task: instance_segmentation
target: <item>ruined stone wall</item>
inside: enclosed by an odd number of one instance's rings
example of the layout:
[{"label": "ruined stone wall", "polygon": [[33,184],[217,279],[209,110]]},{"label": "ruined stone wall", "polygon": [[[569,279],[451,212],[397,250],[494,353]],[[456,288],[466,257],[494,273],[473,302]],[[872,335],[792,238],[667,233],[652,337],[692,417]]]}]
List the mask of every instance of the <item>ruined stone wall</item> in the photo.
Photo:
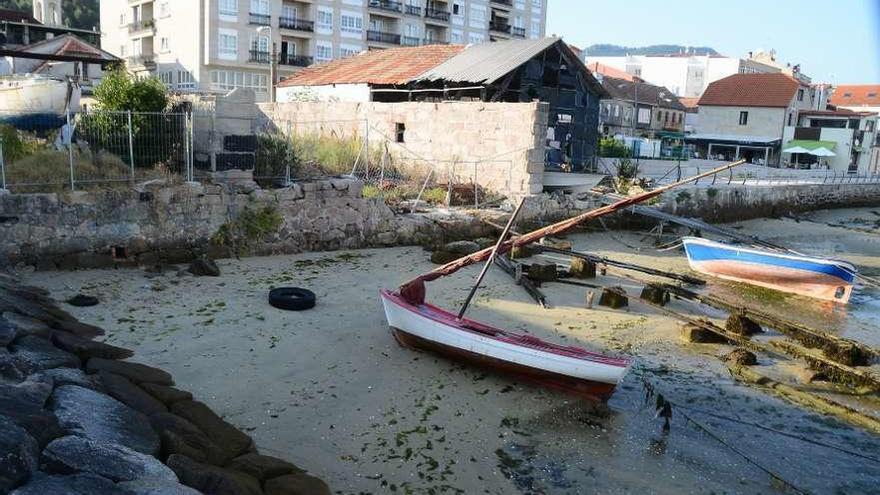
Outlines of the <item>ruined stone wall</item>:
[{"label": "ruined stone wall", "polygon": [[[543,189],[544,153],[548,106],[544,103],[494,103],[450,101],[437,103],[417,102],[390,103],[372,102],[293,102],[258,105],[283,133],[288,130],[295,135],[314,134],[365,138],[369,126],[369,141],[374,149],[387,142],[391,153],[399,160],[425,170],[433,166],[438,179],[445,181],[448,174],[454,174],[460,181],[470,182],[474,176],[474,162],[478,162],[476,168],[477,184],[513,196],[540,193]],[[397,124],[405,126],[404,143],[397,143]]]}]

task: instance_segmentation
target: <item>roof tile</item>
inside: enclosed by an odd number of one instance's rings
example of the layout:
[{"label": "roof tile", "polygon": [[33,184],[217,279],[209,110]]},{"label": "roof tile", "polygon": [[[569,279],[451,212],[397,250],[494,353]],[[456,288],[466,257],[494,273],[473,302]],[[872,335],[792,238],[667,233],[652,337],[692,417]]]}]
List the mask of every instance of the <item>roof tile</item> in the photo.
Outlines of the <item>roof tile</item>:
[{"label": "roof tile", "polygon": [[801,83],[790,76],[780,73],[755,73],[751,74],[735,74],[711,83],[704,92],[698,103],[699,106],[727,106],[750,107],[788,107]]},{"label": "roof tile", "polygon": [[840,85],[836,87],[830,99],[830,104],[838,106],[880,106],[880,84],[863,84],[859,85]]}]

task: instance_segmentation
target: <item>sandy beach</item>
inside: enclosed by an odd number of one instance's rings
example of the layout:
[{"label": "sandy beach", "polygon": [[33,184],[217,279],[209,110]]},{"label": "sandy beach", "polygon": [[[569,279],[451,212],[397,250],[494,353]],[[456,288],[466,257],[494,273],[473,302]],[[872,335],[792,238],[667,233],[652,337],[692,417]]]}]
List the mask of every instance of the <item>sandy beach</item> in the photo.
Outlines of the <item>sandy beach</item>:
[{"label": "sandy beach", "polygon": [[[171,371],[178,383],[252,436],[261,450],[287,458],[327,481],[336,493],[695,493],[787,493],[775,475],[808,493],[862,494],[880,493],[880,438],[827,417],[818,415],[736,382],[718,357],[732,347],[681,343],[677,321],[636,300],[642,284],[612,270],[597,283],[624,286],[632,296],[628,309],[585,308],[585,289],[553,283],[543,287],[552,308],[541,309],[500,270],[491,269],[468,315],[492,325],[634,359],[632,368],[607,405],[599,405],[516,382],[428,354],[399,347],[388,330],[377,294],[431,268],[429,253],[418,247],[395,248],[220,260],[221,278],[179,276],[175,269],[157,275],[134,269],[30,273],[24,281],[49,289],[60,300],[81,291],[98,296],[103,303],[91,308],[68,308],[76,317],[107,329],[106,342],[135,349],[140,361]],[[816,212],[801,219],[764,219],[729,226],[808,253],[851,260],[864,272],[880,276],[880,208]],[[859,289],[848,308],[829,308],[795,297],[771,301],[765,308],[879,347],[880,292]],[[571,234],[575,248],[660,268],[686,271],[688,262],[679,251],[658,252],[636,232]],[[443,307],[458,308],[479,268],[473,267],[428,285],[430,301]],[[306,287],[317,293],[318,306],[305,312],[284,312],[267,305],[268,288],[287,285]],[[675,404],[670,432],[663,433],[663,419],[656,419],[650,388]],[[705,289],[749,300],[749,295],[729,284],[712,281]],[[670,303],[676,311],[717,317],[680,300]],[[803,437],[830,447],[794,438]]]}]

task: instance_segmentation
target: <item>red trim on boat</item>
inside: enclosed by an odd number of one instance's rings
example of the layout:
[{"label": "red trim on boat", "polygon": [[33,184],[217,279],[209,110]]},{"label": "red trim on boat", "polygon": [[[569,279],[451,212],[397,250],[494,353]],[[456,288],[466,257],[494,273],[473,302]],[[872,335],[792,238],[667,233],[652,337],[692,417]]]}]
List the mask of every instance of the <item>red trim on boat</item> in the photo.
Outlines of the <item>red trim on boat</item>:
[{"label": "red trim on boat", "polygon": [[609,357],[574,346],[563,346],[545,341],[533,336],[517,334],[495,328],[479,322],[465,318],[459,319],[450,312],[426,303],[416,306],[410,304],[398,294],[383,288],[380,295],[406,310],[458,330],[468,332],[499,341],[576,359],[625,368],[629,365],[629,360]]}]

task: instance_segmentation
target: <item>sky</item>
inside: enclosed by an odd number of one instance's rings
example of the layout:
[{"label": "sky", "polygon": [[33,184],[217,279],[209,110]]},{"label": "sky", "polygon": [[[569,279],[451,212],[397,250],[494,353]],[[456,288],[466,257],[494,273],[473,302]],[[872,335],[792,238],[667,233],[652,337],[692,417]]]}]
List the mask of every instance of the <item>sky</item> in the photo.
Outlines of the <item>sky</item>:
[{"label": "sky", "polygon": [[815,82],[846,83],[880,83],[880,0],[738,0],[734,1],[706,0],[621,0],[548,0],[547,33],[561,36],[570,43],[582,48],[594,44],[608,43],[626,46],[643,46],[657,44],[677,44],[689,46],[708,46],[725,55],[745,57],[749,51],[776,49],[778,62],[801,64],[801,70]]}]

